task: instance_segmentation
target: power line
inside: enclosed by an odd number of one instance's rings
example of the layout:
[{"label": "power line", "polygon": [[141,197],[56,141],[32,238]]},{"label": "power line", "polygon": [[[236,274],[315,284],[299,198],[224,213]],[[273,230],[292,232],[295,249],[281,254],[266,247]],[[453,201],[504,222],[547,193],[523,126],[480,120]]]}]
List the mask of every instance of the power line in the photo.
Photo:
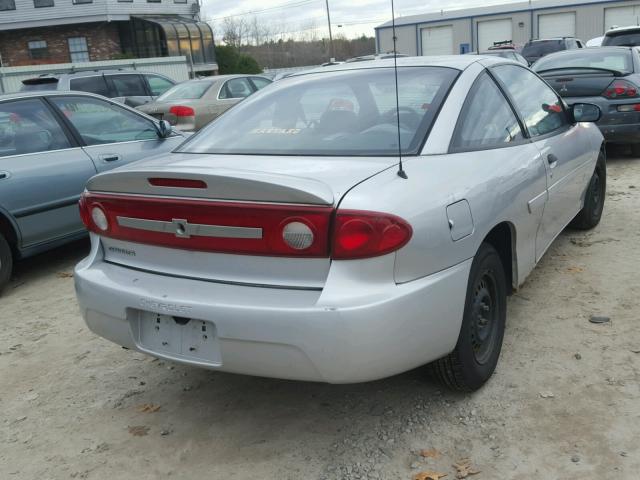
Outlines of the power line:
[{"label": "power line", "polygon": [[225,16],[209,19],[212,21],[218,20],[222,20],[227,18],[231,18],[258,14],[275,10],[286,8],[294,8],[306,5],[311,3],[318,2],[318,0],[297,0],[293,2],[289,2],[264,9],[249,11],[237,14],[233,14]]}]

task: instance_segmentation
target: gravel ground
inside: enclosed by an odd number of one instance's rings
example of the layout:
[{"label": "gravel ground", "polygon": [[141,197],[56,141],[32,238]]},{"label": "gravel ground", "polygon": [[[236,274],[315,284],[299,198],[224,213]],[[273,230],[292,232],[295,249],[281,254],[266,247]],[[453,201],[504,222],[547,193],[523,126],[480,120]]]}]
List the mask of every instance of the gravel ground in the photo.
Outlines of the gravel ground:
[{"label": "gravel ground", "polygon": [[[432,471],[456,478],[455,464],[466,458],[479,479],[640,479],[640,330],[638,326],[640,283],[640,161],[619,155],[609,160],[609,193],[603,221],[593,232],[567,231],[561,235],[519,293],[510,299],[505,345],[497,373],[487,386],[473,396],[449,393],[418,370],[380,382],[347,386],[300,383],[222,374],[174,365],[125,350],[92,335],[84,326],[77,310],[70,271],[89,248],[85,241],[19,263],[13,282],[0,300],[0,479],[257,479],[410,479],[419,472]],[[588,322],[592,315],[610,316],[611,322],[598,325]]]}]

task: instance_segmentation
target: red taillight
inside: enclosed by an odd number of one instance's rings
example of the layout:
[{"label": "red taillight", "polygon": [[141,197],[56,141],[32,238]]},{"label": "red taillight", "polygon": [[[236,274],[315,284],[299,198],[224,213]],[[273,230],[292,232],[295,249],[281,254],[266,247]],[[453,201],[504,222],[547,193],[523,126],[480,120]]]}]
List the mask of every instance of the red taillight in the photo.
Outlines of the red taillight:
[{"label": "red taillight", "polygon": [[83,223],[87,229],[91,230],[91,215],[89,211],[85,195],[84,193],[79,200],[79,206],[80,216]]},{"label": "red taillight", "polygon": [[155,186],[164,187],[187,188],[202,189],[206,189],[207,185],[204,181],[200,180],[190,179],[168,178],[149,178],[148,180],[150,185]]},{"label": "red taillight", "polygon": [[638,96],[638,88],[633,84],[625,80],[621,80],[617,79],[612,82],[603,93],[603,96],[613,99],[618,98],[632,98]]},{"label": "red taillight", "polygon": [[173,114],[178,117],[186,117],[195,116],[195,111],[192,107],[184,106],[172,106],[169,111]]},{"label": "red taillight", "polygon": [[640,104],[625,104],[623,105],[618,105],[617,107],[617,111],[622,112],[628,113],[629,112],[640,112]]},{"label": "red taillight", "polygon": [[[190,250],[255,255],[305,257],[329,257],[329,232],[333,208],[328,206],[292,206],[249,203],[220,202],[201,200],[160,198],[84,193],[80,202],[83,221],[89,230],[103,236],[125,241]],[[107,229],[100,228],[91,217],[91,212],[98,207],[106,216]]]},{"label": "red taillight", "polygon": [[397,250],[404,246],[410,239],[412,235],[412,228],[405,220],[393,215],[375,212],[353,211],[346,210],[338,212],[335,218],[332,257],[338,260],[357,259],[381,256]]}]

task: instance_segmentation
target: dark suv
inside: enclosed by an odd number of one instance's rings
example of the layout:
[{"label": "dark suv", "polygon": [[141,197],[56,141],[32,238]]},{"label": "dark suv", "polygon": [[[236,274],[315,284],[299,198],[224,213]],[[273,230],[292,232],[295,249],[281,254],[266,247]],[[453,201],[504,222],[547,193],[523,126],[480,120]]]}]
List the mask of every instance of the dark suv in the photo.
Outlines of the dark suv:
[{"label": "dark suv", "polygon": [[560,51],[573,49],[584,48],[584,46],[580,40],[572,37],[565,37],[561,38],[544,39],[530,40],[524,47],[520,54],[531,64],[548,54]]},{"label": "dark suv", "polygon": [[96,70],[71,73],[47,74],[24,80],[21,91],[40,91],[61,90],[66,91],[71,90],[82,91],[101,95],[132,107],[136,107],[150,102],[174,86],[176,82],[169,78],[160,74],[135,71],[117,70]]}]

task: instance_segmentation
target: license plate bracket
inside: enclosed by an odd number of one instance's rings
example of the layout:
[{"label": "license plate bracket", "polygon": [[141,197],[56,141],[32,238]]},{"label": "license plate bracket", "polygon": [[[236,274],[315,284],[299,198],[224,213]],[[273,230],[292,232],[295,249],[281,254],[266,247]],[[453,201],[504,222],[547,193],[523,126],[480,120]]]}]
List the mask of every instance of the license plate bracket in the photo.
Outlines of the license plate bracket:
[{"label": "license plate bracket", "polygon": [[153,312],[140,311],[133,317],[132,328],[135,339],[140,349],[151,354],[213,366],[220,366],[222,362],[219,342],[214,322],[182,317],[174,317],[170,315],[160,314]]}]

